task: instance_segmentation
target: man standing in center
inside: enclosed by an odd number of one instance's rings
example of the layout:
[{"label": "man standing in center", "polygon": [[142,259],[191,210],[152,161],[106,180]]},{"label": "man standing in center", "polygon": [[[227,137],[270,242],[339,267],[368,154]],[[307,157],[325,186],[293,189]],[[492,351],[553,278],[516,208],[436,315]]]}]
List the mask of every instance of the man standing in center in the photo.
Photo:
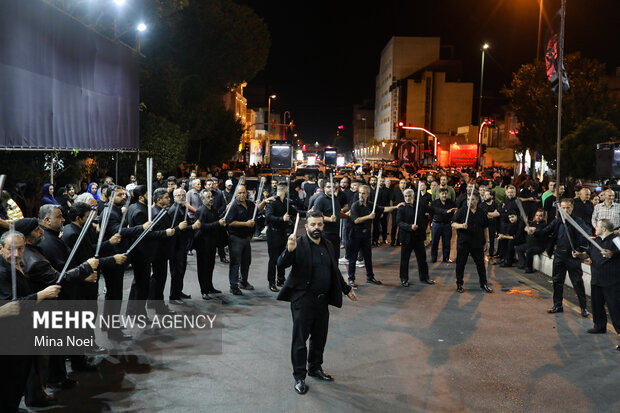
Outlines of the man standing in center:
[{"label": "man standing in center", "polygon": [[484,253],[488,250],[489,245],[488,222],[487,212],[478,207],[480,199],[478,193],[472,193],[470,201],[470,207],[469,212],[467,203],[457,211],[453,218],[452,227],[457,230],[457,243],[456,276],[457,292],[464,293],[463,284],[464,271],[469,255],[471,255],[476,265],[479,278],[480,288],[488,293],[493,293],[493,290],[488,286],[487,281]]},{"label": "man standing in center", "polygon": [[406,205],[399,207],[397,211],[397,220],[399,228],[399,242],[401,243],[400,272],[401,286],[405,287],[409,287],[409,261],[412,250],[415,254],[418,265],[419,278],[421,282],[432,285],[436,283],[429,278],[428,265],[426,259],[426,253],[424,242],[426,235],[426,229],[428,222],[428,217],[429,207],[421,202],[417,207],[417,219],[416,216],[416,206],[414,203],[414,192],[411,188],[404,191],[404,198]]},{"label": "man standing in center", "polygon": [[[350,300],[357,301],[357,297],[350,286],[346,284],[339,270],[334,251],[338,247],[322,236],[324,225],[323,214],[314,210],[307,215],[306,234],[297,240],[295,234],[291,234],[288,239],[287,247],[278,260],[278,265],[285,268],[292,265],[292,270],[278,296],[278,300],[291,302],[291,309],[293,321],[293,333],[291,351],[291,357],[295,382],[294,389],[299,394],[305,394],[309,388],[305,383],[306,374],[319,380],[331,382],[335,379],[322,369],[324,349],[328,331],[329,315],[328,304],[340,308],[342,304],[342,294],[346,294]],[[309,352],[305,344],[310,337]]]},{"label": "man standing in center", "polygon": [[[253,212],[255,208],[254,202],[247,199],[247,190],[244,184],[239,183],[236,199],[229,205],[230,210],[226,219],[229,232],[230,258],[229,274],[230,292],[235,295],[242,295],[241,289],[252,290],[255,288],[248,282],[249,269],[251,262],[251,247],[250,242],[254,232],[255,221],[253,219]],[[258,210],[262,210],[266,204],[266,200],[264,200],[258,205]]]},{"label": "man standing in center", "polygon": [[349,255],[348,276],[349,280],[348,282],[351,287],[357,287],[355,280],[356,257],[361,249],[365,264],[367,276],[367,282],[372,284],[381,285],[381,281],[377,280],[374,275],[372,266],[371,243],[371,225],[376,216],[386,212],[390,212],[405,204],[388,207],[376,206],[376,211],[373,213],[373,204],[368,202],[370,189],[367,185],[363,185],[358,189],[359,200],[353,204],[351,208],[350,221],[352,226],[351,243]]}]

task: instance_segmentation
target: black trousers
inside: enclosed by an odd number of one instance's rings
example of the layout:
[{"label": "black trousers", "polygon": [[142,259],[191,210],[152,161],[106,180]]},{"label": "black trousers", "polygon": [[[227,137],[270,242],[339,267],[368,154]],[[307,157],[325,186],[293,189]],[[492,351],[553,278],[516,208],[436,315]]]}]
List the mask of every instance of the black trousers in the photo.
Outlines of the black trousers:
[{"label": "black trousers", "polygon": [[516,245],[514,239],[506,239],[499,242],[504,241],[505,241],[504,246],[504,254],[502,258],[503,258],[506,264],[511,265],[513,264],[515,257],[515,255],[516,247],[520,245]]},{"label": "black trousers", "polygon": [[168,265],[168,260],[166,256],[159,256],[154,259],[152,263],[152,274],[149,283],[149,287],[148,300],[153,301],[164,301],[164,291],[167,277]]},{"label": "black trousers", "polygon": [[324,233],[324,238],[328,239],[332,244],[334,247],[335,258],[337,261],[340,257],[340,238],[338,234]]},{"label": "black trousers", "polygon": [[581,308],[586,308],[586,299],[584,283],[582,278],[583,274],[580,260],[572,257],[572,253],[566,249],[557,248],[554,254],[552,271],[553,291],[553,300],[554,306],[562,306],[563,298],[563,289],[567,272],[577,296]]},{"label": "black trousers", "polygon": [[[306,368],[306,362],[310,371],[320,370],[323,362],[323,354],[328,332],[329,317],[328,304],[328,297],[325,295],[317,296],[307,293],[291,303],[291,308],[293,323],[291,354],[291,358],[293,367],[293,375],[296,380],[305,379],[307,371]],[[309,352],[306,346],[307,339],[310,339],[309,348]]]},{"label": "black trousers", "polygon": [[0,376],[0,412],[15,413],[19,412],[19,405],[24,394],[26,384],[31,368],[33,356],[25,355],[0,355],[0,363],[3,367],[3,372]]},{"label": "black trousers", "polygon": [[123,290],[124,266],[119,266],[112,269],[105,269],[103,272],[106,289],[105,299],[103,311],[104,316],[115,315],[120,314],[121,309]]},{"label": "black trousers", "polygon": [[396,212],[392,212],[390,213],[391,217],[391,229],[390,231],[391,243],[396,245],[398,228],[396,217]]},{"label": "black trousers", "polygon": [[277,281],[283,283],[285,279],[285,269],[277,266],[277,259],[287,246],[287,236],[285,231],[272,231],[269,227],[267,230],[267,242],[269,258],[267,272],[267,277],[269,285],[276,285],[276,272],[277,274]]},{"label": "black trousers", "polygon": [[613,285],[604,287],[596,285],[591,285],[591,299],[594,328],[606,330],[607,318],[605,310],[605,304],[607,304],[609,311],[612,323],[616,332],[620,335],[620,282]]},{"label": "black trousers", "polygon": [[409,262],[412,250],[415,253],[420,281],[424,281],[429,279],[429,272],[426,257],[426,252],[423,240],[416,240],[401,246],[400,267],[400,278],[401,282],[407,282],[409,279]]},{"label": "black trousers", "polygon": [[132,255],[132,268],[134,273],[134,277],[132,282],[128,299],[127,312],[128,314],[137,315],[141,314],[146,315],[146,310],[145,305],[148,298],[151,275],[151,264],[148,258],[138,252],[130,254]]},{"label": "black trousers", "polygon": [[364,259],[367,276],[367,280],[375,277],[374,276],[372,265],[371,244],[371,236],[370,231],[363,232],[361,231],[352,230],[349,255],[348,272],[348,280],[355,280],[356,259],[358,254],[360,251]]},{"label": "black trousers", "polygon": [[486,269],[484,259],[484,253],[483,248],[473,248],[468,244],[457,244],[456,273],[456,282],[458,286],[463,284],[465,266],[470,255],[473,259],[476,265],[479,278],[480,287],[487,284]]},{"label": "black trousers", "polygon": [[495,225],[489,225],[488,229],[489,237],[489,247],[488,254],[491,258],[495,253],[495,238],[497,233],[497,229]]},{"label": "black trousers", "polygon": [[544,252],[545,249],[541,247],[533,246],[524,242],[523,244],[516,246],[515,250],[517,254],[519,265],[525,267],[529,270],[532,270],[533,266],[533,260],[534,256]]},{"label": "black trousers", "polygon": [[178,242],[175,247],[172,257],[169,262],[171,277],[170,295],[169,300],[177,300],[181,298],[184,282],[184,277],[187,265],[187,257],[188,247],[186,243]]},{"label": "black trousers", "polygon": [[388,215],[390,214],[385,213],[379,218],[380,224],[380,232],[382,239],[383,243],[387,241],[388,225]]},{"label": "black trousers", "polygon": [[233,235],[230,235],[229,246],[230,252],[229,280],[231,288],[238,288],[239,283],[248,283],[249,268],[251,263],[251,247],[250,238],[244,238]]},{"label": "black trousers", "polygon": [[212,282],[216,256],[217,242],[208,242],[202,241],[195,241],[194,245],[196,246],[197,258],[197,271],[198,279],[202,295],[203,294],[207,294],[215,289]]},{"label": "black trousers", "polygon": [[218,232],[217,239],[217,249],[220,260],[222,260],[226,259],[226,254],[225,247],[228,246],[228,237],[225,228],[221,228]]},{"label": "black trousers", "polygon": [[449,260],[450,256],[450,245],[452,236],[452,232],[451,223],[445,223],[433,222],[431,225],[431,234],[432,238],[431,251],[431,257],[434,262],[437,259],[439,242],[441,237],[442,243],[442,250],[443,260],[445,261]]}]

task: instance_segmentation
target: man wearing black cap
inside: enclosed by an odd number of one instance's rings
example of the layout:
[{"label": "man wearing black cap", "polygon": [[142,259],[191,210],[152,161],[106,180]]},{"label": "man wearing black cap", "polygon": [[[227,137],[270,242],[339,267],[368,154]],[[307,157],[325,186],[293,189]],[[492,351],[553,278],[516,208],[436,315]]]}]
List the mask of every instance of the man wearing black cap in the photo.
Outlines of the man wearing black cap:
[{"label": "man wearing black cap", "polygon": [[[342,293],[353,301],[357,301],[357,297],[350,286],[346,284],[339,270],[334,251],[336,247],[322,236],[324,225],[323,214],[319,212],[310,212],[307,217],[306,234],[298,239],[292,233],[288,239],[287,247],[278,260],[278,265],[285,268],[292,266],[291,272],[278,296],[278,300],[291,302],[291,309],[293,321],[293,333],[291,353],[295,383],[294,388],[298,394],[306,394],[308,387],[305,382],[306,374],[321,380],[332,382],[334,378],[322,370],[323,354],[328,332],[329,315],[328,304],[340,308],[342,304]],[[310,352],[305,346],[310,337]]]}]

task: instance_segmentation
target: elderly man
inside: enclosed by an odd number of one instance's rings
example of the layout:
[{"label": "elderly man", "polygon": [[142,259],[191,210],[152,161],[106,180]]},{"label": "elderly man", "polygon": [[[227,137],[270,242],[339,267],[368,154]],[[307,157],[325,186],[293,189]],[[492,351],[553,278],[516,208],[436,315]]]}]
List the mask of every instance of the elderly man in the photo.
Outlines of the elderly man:
[{"label": "elderly man", "polygon": [[[23,270],[21,263],[25,249],[25,238],[22,233],[15,231],[10,231],[3,234],[0,238],[0,300],[12,300],[13,296],[12,268],[15,269],[16,297],[19,302],[27,301],[36,302],[57,297],[61,289],[61,285],[50,285],[39,291],[33,290]],[[3,367],[3,381],[0,387],[0,412],[15,413],[22,411],[19,407],[33,362],[33,356],[18,356],[0,355],[0,362]],[[4,319],[0,325],[4,334],[10,334],[9,325],[4,323],[10,320]]]},{"label": "elderly man", "polygon": [[[578,197],[573,200],[573,215],[578,217],[582,219],[586,224],[590,225],[592,220],[592,216],[594,211],[594,206],[590,199],[591,192],[589,188],[583,187],[578,191]],[[595,225],[592,226],[594,229]]]},{"label": "elderly man", "polygon": [[200,196],[200,192],[202,189],[202,183],[200,179],[195,179],[191,181],[191,188],[186,194],[186,205],[188,209],[188,215],[192,222],[195,218],[195,214],[198,208],[202,205],[202,201]]},{"label": "elderly man", "polygon": [[599,196],[603,202],[596,205],[593,212],[591,222],[594,228],[599,219],[608,219],[612,225],[616,234],[618,233],[620,226],[620,204],[615,202],[614,203],[615,195],[611,188],[601,192]]},{"label": "elderly man", "polygon": [[[591,334],[605,334],[607,326],[607,316],[605,310],[605,303],[607,305],[615,331],[620,335],[620,279],[618,271],[620,264],[620,251],[614,243],[613,225],[608,219],[602,219],[597,222],[596,230],[597,234],[595,241],[602,249],[602,251],[588,243],[587,253],[572,252],[573,257],[584,258],[589,255],[592,261],[591,268],[591,295],[594,327],[586,331]],[[616,346],[616,350],[620,350],[620,346]]]}]

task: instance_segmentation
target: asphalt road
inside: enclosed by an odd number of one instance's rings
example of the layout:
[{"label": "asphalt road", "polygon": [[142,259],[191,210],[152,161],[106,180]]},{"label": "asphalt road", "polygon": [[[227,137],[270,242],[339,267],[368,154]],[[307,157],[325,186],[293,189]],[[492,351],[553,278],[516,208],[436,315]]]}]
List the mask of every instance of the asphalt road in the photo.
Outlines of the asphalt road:
[{"label": "asphalt road", "polygon": [[[415,258],[411,263],[411,287],[401,288],[398,279],[399,249],[385,246],[372,250],[376,277],[384,282],[383,286],[361,285],[357,292],[360,301],[353,303],[346,299],[342,309],[331,308],[330,330],[325,353],[324,369],[335,377],[335,383],[322,383],[308,377],[309,392],[301,397],[294,392],[290,360],[291,320],[289,305],[275,300],[275,294],[267,290],[266,271],[266,242],[254,242],[250,280],[257,288],[240,297],[229,295],[227,289],[227,265],[216,263],[215,287],[224,291],[219,304],[200,300],[194,256],[190,258],[184,291],[194,297],[189,308],[171,306],[177,310],[198,312],[216,311],[224,324],[221,354],[203,354],[201,338],[190,331],[167,337],[150,338],[152,353],[138,356],[129,354],[99,357],[99,373],[75,373],[79,387],[57,393],[62,405],[45,411],[62,412],[310,412],[620,412],[620,352],[614,350],[619,338],[609,330],[607,334],[593,336],[585,333],[593,324],[566,305],[564,314],[550,315],[545,312],[552,302],[543,282],[520,277],[521,271],[489,266],[489,280],[496,294],[487,294],[480,290],[472,260],[467,265],[464,294],[455,293],[454,264],[432,263],[429,271],[438,284],[431,286],[418,284]],[[127,272],[124,284],[127,291],[133,274]],[[137,340],[147,340],[145,332],[134,332]],[[358,280],[364,280],[363,268],[358,270]]]}]

